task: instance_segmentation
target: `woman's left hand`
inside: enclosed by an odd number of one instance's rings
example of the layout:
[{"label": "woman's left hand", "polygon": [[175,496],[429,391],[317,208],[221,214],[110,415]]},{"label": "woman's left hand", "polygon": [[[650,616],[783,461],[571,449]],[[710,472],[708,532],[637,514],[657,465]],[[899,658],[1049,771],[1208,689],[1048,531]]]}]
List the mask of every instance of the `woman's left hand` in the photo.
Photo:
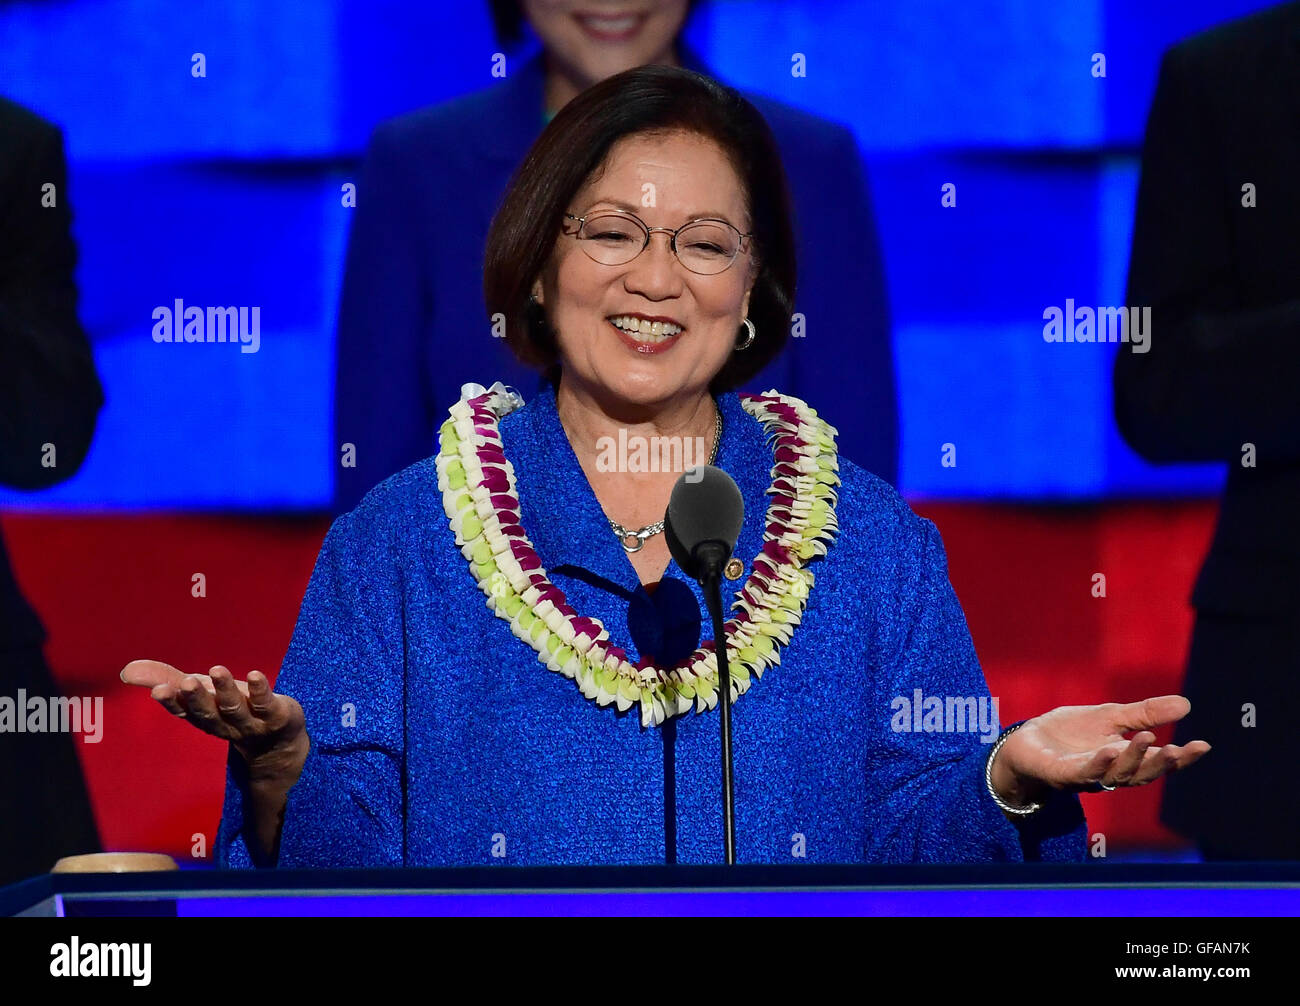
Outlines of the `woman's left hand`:
[{"label": "woman's left hand", "polygon": [[[1165,695],[1127,704],[1109,703],[1099,705],[1059,707],[1028,720],[1005,741],[992,768],[992,784],[1001,797],[1014,807],[1042,801],[1050,790],[1075,790],[1144,785],[1167,773],[1185,768],[1210,750],[1210,744],[1198,739],[1182,746],[1171,744],[1153,747],[1155,736],[1152,729],[1181,720],[1191,710],[1190,702],[1181,695]],[[1131,739],[1125,739],[1123,733],[1137,731]]]}]

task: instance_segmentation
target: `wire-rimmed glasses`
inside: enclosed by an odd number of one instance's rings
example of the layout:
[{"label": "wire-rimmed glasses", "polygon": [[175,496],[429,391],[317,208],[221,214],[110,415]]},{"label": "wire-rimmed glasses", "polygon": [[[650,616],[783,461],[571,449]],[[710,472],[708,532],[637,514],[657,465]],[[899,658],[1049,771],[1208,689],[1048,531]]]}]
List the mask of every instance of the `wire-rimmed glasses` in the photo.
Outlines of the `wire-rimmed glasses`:
[{"label": "wire-rimmed glasses", "polygon": [[716,275],[730,267],[740,252],[745,250],[752,233],[743,233],[727,221],[714,218],[702,218],[690,221],[679,228],[650,227],[635,214],[623,210],[601,209],[582,216],[566,213],[564,219],[577,222],[577,231],[565,231],[574,235],[588,257],[601,264],[614,266],[628,264],[648,246],[651,234],[662,231],[670,236],[669,244],[676,257],[687,270],[700,275]]}]

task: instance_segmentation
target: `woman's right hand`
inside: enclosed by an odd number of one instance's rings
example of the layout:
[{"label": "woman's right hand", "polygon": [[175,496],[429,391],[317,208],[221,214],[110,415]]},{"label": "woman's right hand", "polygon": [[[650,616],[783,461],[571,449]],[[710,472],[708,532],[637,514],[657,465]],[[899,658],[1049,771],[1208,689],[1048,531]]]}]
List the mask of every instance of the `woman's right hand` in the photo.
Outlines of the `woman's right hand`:
[{"label": "woman's right hand", "polygon": [[303,709],[295,699],[273,692],[264,673],[251,671],[246,682],[236,681],[226,666],[213,666],[207,675],[186,674],[172,666],[152,659],[128,662],[120,674],[122,682],[151,688],[151,696],[174,715],[184,718],[201,730],[231,744],[240,753],[249,769],[250,781],[292,785],[303,768],[309,745]]}]

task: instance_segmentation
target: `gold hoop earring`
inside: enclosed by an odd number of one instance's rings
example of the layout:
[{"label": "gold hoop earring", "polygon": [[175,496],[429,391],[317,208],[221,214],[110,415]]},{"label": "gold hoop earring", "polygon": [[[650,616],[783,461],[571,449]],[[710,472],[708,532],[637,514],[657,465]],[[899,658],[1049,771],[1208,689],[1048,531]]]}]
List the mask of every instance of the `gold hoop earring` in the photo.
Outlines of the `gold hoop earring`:
[{"label": "gold hoop earring", "polygon": [[748,318],[744,318],[742,324],[747,330],[747,336],[744,342],[735,346],[735,351],[742,351],[748,348],[753,342],[756,336],[756,329],[754,323]]}]

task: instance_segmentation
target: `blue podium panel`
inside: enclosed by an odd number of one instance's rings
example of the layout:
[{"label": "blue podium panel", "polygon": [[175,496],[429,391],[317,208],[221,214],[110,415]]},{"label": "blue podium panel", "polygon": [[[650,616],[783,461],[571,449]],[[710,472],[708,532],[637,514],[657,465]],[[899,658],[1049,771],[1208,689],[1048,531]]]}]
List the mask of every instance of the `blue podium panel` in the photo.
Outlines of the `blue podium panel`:
[{"label": "blue podium panel", "polygon": [[1001,864],[973,866],[807,866],[518,868],[514,867],[376,871],[184,871],[173,873],[106,875],[45,875],[0,891],[0,914],[80,917],[107,916],[358,916],[522,915],[533,916],[612,915],[697,916],[703,915],[1002,916],[1272,917],[1300,915],[1300,863],[1272,864]]}]

